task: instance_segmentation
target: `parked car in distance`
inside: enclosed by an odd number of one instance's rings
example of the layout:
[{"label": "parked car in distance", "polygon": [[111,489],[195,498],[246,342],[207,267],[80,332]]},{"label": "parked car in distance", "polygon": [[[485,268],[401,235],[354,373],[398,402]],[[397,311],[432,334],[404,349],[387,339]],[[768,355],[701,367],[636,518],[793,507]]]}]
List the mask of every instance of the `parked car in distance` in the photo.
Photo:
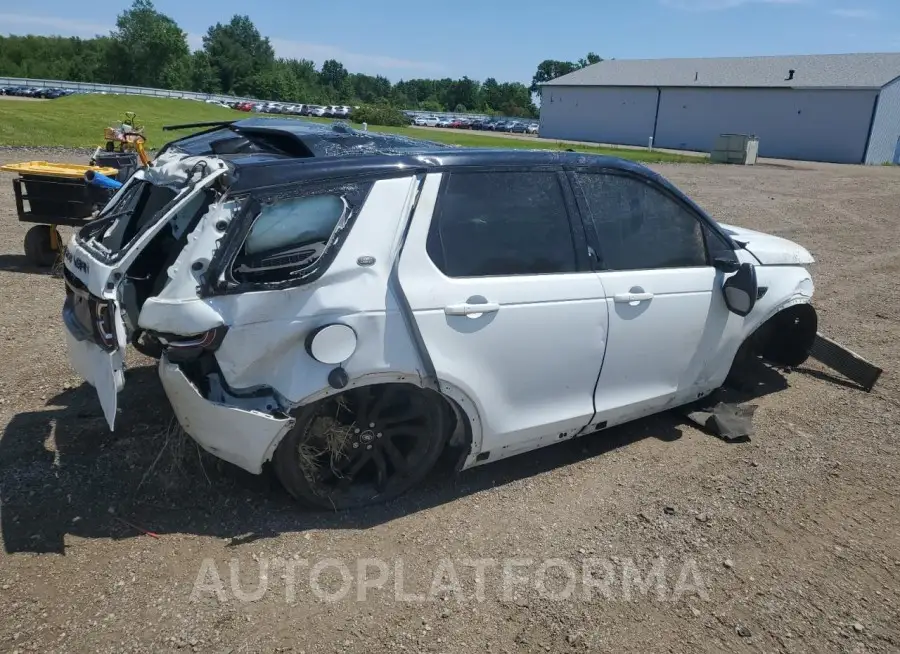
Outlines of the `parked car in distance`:
[{"label": "parked car in distance", "polygon": [[417,116],[413,123],[417,126],[421,126],[436,127],[439,123],[439,119],[435,116]]},{"label": "parked car in distance", "polygon": [[529,134],[538,134],[539,132],[539,124],[537,123],[529,123],[526,132]]},{"label": "parked car in distance", "polygon": [[519,121],[512,121],[507,124],[507,131],[513,133],[525,133],[527,129],[526,123]]},{"label": "parked car in distance", "polygon": [[437,122],[436,127],[447,128],[451,127],[451,124],[454,118],[444,116],[443,117],[439,117]]},{"label": "parked car in distance", "polygon": [[745,357],[760,356],[779,366],[796,367],[807,359],[817,331],[810,252],[789,240],[719,223],[662,176],[634,162],[582,153],[509,149],[468,150],[395,135],[369,133],[361,156],[359,131],[286,119],[250,118],[178,139],[160,149],[153,166],[137,171],[98,216],[75,234],[65,249],[63,323],[70,364],[95,389],[111,430],[119,414],[134,410],[121,395],[126,344],[158,360],[158,374],[180,425],[207,451],[256,475],[268,461],[287,490],[303,504],[331,512],[393,499],[423,480],[444,452],[466,469],[685,405],[713,392]]},{"label": "parked car in distance", "polygon": [[324,117],[326,114],[326,108],[322,106],[316,105],[307,105],[306,110],[307,111],[306,115],[314,117]]},{"label": "parked car in distance", "polygon": [[470,124],[470,129],[475,130],[483,130],[486,122],[484,119],[473,119]]}]

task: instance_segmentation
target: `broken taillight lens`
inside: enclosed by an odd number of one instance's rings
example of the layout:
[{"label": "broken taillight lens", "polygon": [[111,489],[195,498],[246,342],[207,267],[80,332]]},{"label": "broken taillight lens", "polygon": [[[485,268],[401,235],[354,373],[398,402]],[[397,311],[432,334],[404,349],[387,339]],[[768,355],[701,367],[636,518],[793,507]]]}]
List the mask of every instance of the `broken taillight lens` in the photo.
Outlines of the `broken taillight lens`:
[{"label": "broken taillight lens", "polygon": [[112,303],[101,300],[96,300],[93,305],[94,331],[104,348],[108,349],[115,348],[117,344],[116,336],[113,324],[112,309]]}]

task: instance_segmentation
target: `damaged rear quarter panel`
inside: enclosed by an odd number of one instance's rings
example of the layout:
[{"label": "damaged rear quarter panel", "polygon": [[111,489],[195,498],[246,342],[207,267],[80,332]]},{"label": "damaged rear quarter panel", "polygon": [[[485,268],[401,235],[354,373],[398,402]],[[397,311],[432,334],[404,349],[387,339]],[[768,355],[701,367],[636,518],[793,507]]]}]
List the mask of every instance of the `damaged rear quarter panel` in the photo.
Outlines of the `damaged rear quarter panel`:
[{"label": "damaged rear quarter panel", "polygon": [[187,239],[187,244],[167,272],[170,281],[158,295],[147,299],[142,308],[139,320],[139,327],[146,329],[184,335],[198,334],[222,325],[225,321],[215,306],[215,299],[201,299],[196,290],[201,286],[219,242],[228,226],[240,211],[242,205],[239,201],[228,200],[213,204]]},{"label": "damaged rear quarter panel", "polygon": [[[376,181],[337,255],[323,275],[310,284],[282,290],[257,291],[214,297],[206,300],[225,320],[230,330],[215,355],[223,375],[230,388],[239,390],[269,385],[292,404],[303,404],[336,391],[328,385],[327,375],[335,366],[319,363],[306,353],[305,339],[314,328],[334,322],[346,323],[357,333],[357,349],[343,365],[351,380],[349,386],[391,380],[421,384],[423,365],[403,320],[400,306],[389,283],[392,267],[417,191],[417,178],[410,177]],[[374,257],[373,265],[359,265],[359,257]]]}]

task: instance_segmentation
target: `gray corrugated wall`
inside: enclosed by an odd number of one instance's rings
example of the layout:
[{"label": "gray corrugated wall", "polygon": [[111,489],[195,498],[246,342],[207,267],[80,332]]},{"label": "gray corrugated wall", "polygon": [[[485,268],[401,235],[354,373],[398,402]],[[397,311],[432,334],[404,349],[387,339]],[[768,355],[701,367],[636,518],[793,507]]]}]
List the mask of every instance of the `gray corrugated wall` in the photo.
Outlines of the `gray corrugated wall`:
[{"label": "gray corrugated wall", "polygon": [[866,164],[900,163],[897,157],[900,138],[900,78],[883,88],[880,94],[877,111],[873,125],[866,157]]},{"label": "gray corrugated wall", "polygon": [[717,135],[724,133],[754,134],[759,137],[759,154],[763,157],[862,164],[877,91],[857,90],[725,89],[673,89],[663,89],[655,144],[662,148],[710,151]]},{"label": "gray corrugated wall", "polygon": [[[877,91],[865,90],[717,89],[663,88],[655,143],[657,147],[709,152],[717,135],[723,133],[752,133],[760,137],[760,155],[766,157],[862,164]],[[655,88],[589,87],[542,87],[540,137],[645,146],[653,132],[656,115],[657,92]],[[884,123],[898,130],[898,119],[885,108]],[[890,141],[893,133],[887,127],[878,131],[880,141]],[[900,113],[899,97],[887,106]],[[900,82],[890,87],[891,93],[900,93]],[[896,135],[890,148],[892,156]]]},{"label": "gray corrugated wall", "polygon": [[544,138],[590,141],[600,143],[635,145],[647,145],[649,137],[653,134],[657,103],[657,92],[655,88],[587,87],[542,87],[540,122],[540,136]]}]

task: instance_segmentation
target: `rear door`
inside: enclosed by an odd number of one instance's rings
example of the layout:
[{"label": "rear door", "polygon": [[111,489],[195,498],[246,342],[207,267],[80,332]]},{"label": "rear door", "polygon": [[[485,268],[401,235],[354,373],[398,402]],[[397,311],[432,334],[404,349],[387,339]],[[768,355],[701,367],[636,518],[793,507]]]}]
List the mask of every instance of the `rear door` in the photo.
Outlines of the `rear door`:
[{"label": "rear door", "polygon": [[556,170],[475,171],[428,174],[399,264],[399,279],[439,379],[459,387],[477,405],[483,428],[482,451],[491,450],[491,460],[577,433],[589,424],[594,413],[593,392],[603,360],[608,320],[604,290],[598,276],[588,267],[586,239],[565,177]]},{"label": "rear door", "polygon": [[728,311],[721,292],[724,275],[712,266],[713,257],[735,257],[729,245],[718,239],[705,221],[693,208],[650,178],[614,171],[596,172],[571,172],[574,192],[595,231],[598,254],[598,274],[605,289],[609,316],[609,342],[595,396],[596,420],[611,425],[653,413],[697,398],[716,386],[723,343],[731,343],[740,328],[741,319]]}]

